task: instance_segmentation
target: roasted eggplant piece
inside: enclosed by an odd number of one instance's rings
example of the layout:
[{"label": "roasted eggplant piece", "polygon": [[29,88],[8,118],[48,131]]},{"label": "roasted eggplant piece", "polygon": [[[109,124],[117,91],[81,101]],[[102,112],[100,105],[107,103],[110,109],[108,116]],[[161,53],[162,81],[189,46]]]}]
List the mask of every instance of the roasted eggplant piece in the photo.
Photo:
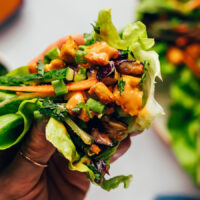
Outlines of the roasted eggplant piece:
[{"label": "roasted eggplant piece", "polygon": [[130,75],[137,75],[135,76],[142,75],[144,72],[144,66],[141,62],[137,61],[135,61],[126,59],[124,60],[116,61],[115,64],[116,67],[120,73]]},{"label": "roasted eggplant piece", "polygon": [[109,135],[104,133],[100,133],[98,129],[94,128],[92,131],[92,135],[94,140],[96,143],[108,146],[113,146],[113,144],[110,138],[109,139]]},{"label": "roasted eggplant piece", "polygon": [[108,134],[110,138],[115,139],[119,141],[120,141],[125,138],[126,134],[127,129],[128,131],[127,125],[121,122],[117,121],[113,119],[111,120],[107,120],[107,119],[102,121],[103,128],[106,133],[107,134]]}]

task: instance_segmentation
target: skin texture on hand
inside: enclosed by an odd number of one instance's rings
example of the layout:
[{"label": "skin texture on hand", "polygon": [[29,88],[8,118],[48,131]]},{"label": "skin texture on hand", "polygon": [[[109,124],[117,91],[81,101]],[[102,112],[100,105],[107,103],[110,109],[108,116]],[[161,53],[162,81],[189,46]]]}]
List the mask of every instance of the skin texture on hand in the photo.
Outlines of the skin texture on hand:
[{"label": "skin texture on hand", "polygon": [[[55,153],[56,149],[45,138],[45,128],[47,121],[35,122],[25,141],[21,146],[21,150],[33,160],[42,163],[48,163],[48,168],[42,168],[34,165],[30,162],[26,160],[21,156],[12,153],[8,155],[0,155],[1,163],[7,156],[14,155],[13,161],[4,169],[0,173],[0,185],[1,191],[0,196],[0,200],[62,200],[66,199],[83,200],[89,188],[89,181],[86,177],[86,174],[68,170],[68,161],[57,153]],[[114,161],[126,152],[130,146],[131,142],[130,137],[128,137],[123,141],[122,141],[116,153],[113,157],[112,161]],[[65,37],[52,44],[40,55],[30,62],[30,66],[34,66],[38,60],[43,58],[47,51],[53,47],[56,46],[60,47],[66,41],[68,37]],[[84,44],[83,36],[79,34],[71,35],[78,44]]]}]

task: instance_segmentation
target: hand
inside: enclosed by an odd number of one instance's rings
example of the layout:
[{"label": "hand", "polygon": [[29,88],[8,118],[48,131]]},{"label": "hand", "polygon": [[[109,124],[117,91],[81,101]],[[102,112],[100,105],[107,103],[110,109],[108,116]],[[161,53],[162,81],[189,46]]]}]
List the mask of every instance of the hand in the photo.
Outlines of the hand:
[{"label": "hand", "polygon": [[[45,128],[47,121],[41,122],[34,122],[32,129],[24,143],[22,144],[21,149],[22,152],[33,160],[42,163],[48,163],[48,167],[44,168],[36,166],[35,165],[18,154],[15,157],[8,167],[0,172],[0,185],[1,191],[0,196],[0,200],[6,200],[4,199],[15,200],[33,200],[31,199],[40,200],[60,200],[67,199],[82,200],[85,196],[89,188],[89,181],[84,173],[76,172],[68,170],[68,163],[66,159],[59,155],[55,153],[55,149],[52,144],[48,142],[45,138]],[[113,157],[112,162],[118,158],[127,151],[131,144],[130,137],[128,137],[123,141],[122,141],[116,153]],[[34,60],[30,62],[30,65],[35,65],[39,59],[42,59],[47,51],[54,46],[61,46],[65,42],[67,38],[63,38],[52,45]],[[75,41],[79,44],[83,44],[84,42],[82,35],[73,35]]]}]

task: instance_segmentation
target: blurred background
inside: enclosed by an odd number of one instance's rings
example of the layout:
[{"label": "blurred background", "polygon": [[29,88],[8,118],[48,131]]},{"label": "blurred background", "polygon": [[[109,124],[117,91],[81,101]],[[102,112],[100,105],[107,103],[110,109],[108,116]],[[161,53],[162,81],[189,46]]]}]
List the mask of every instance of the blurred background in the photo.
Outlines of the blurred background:
[{"label": "blurred background", "polygon": [[[25,64],[37,55],[51,43],[63,36],[74,33],[82,33],[92,31],[91,25],[97,17],[98,11],[103,8],[112,8],[112,12],[113,20],[119,31],[123,29],[126,25],[134,21],[139,20],[143,21],[147,26],[149,36],[156,39],[156,44],[154,48],[160,55],[161,67],[163,78],[163,83],[157,84],[157,97],[160,103],[165,107],[166,115],[156,120],[153,128],[136,137],[132,138],[132,145],[128,152],[116,162],[112,164],[110,172],[111,176],[122,174],[133,174],[133,181],[128,189],[119,188],[110,192],[104,191],[98,187],[92,185],[88,194],[85,200],[105,200],[109,199],[122,200],[162,200],[177,199],[181,200],[195,198],[200,200],[200,189],[197,188],[200,183],[200,80],[200,0],[115,0],[72,0],[33,0],[8,0],[10,1],[0,0],[0,75],[6,72],[4,65],[9,70]],[[168,198],[163,196],[172,196]]]}]

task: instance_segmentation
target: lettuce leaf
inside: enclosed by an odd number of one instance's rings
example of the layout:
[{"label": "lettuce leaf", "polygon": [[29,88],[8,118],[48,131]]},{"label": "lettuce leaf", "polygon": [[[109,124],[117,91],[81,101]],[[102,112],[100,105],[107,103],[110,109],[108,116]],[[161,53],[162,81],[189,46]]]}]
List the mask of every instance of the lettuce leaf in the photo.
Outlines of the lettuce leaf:
[{"label": "lettuce leaf", "polygon": [[130,184],[132,177],[132,175],[127,176],[119,175],[121,176],[117,176],[107,180],[105,179],[104,179],[102,184],[101,187],[106,190],[109,191],[112,189],[118,188],[117,187],[122,183],[124,184],[124,188],[128,188]]},{"label": "lettuce leaf", "polygon": [[1,98],[4,98],[4,101],[0,102],[0,115],[2,115],[10,113],[16,113],[18,110],[21,103],[25,100],[36,98],[38,95],[39,94],[35,94],[27,93],[28,94],[24,94],[19,96],[13,94],[9,94],[9,96],[5,94],[3,95],[5,96]]},{"label": "lettuce leaf", "polygon": [[146,113],[145,115],[141,114],[135,119],[133,125],[129,128],[128,133],[140,130],[143,130],[150,127],[152,122],[155,117],[164,114],[164,112],[162,108],[157,102],[154,98],[155,79],[158,77],[161,79],[160,69],[160,65],[158,55],[155,51],[148,51],[154,44],[154,40],[149,38],[148,38],[145,25],[139,21],[133,24],[127,26],[122,33],[122,37],[120,37],[115,27],[112,22],[111,17],[111,9],[104,9],[99,12],[98,19],[94,29],[97,40],[103,40],[107,42],[111,46],[116,48],[125,50],[128,49],[132,52],[135,58],[141,62],[148,61],[149,64],[147,68],[146,77],[142,86],[144,92],[144,96],[145,96],[147,100],[145,105]]},{"label": "lettuce leaf", "polygon": [[0,150],[4,150],[9,148],[21,141],[21,140],[30,128],[33,118],[33,112],[35,111],[36,107],[36,103],[37,99],[33,99],[31,100],[27,100],[23,101],[20,105],[17,113],[15,114],[8,114],[0,116],[1,123],[0,130],[0,136],[1,134],[0,141]]},{"label": "lettuce leaf", "polygon": [[69,166],[68,166],[70,170],[73,170],[81,172],[86,172],[88,175],[90,179],[90,180],[94,182],[95,178],[95,176],[92,170],[89,169],[86,164],[83,164],[89,159],[85,156],[80,159],[80,157],[73,142],[70,137],[70,136],[67,131],[66,128],[62,122],[60,122],[53,118],[50,118],[50,119],[46,127],[46,139],[50,142],[57,148],[59,152],[61,152],[64,157],[69,161]]},{"label": "lettuce leaf", "polygon": [[10,99],[16,96],[16,94],[9,93],[0,91],[0,102],[2,102],[2,101]]},{"label": "lettuce leaf", "polygon": [[146,60],[149,64],[147,70],[145,79],[142,86],[145,98],[146,97],[147,98],[146,103],[143,109],[147,109],[145,115],[142,114],[142,111],[135,120],[135,122],[129,132],[146,129],[150,127],[154,118],[160,115],[161,115],[165,114],[162,108],[154,98],[155,82],[156,77],[158,77],[161,79],[160,69],[160,65],[158,57],[158,54],[154,51],[145,51],[141,49],[133,52],[136,58],[137,59],[143,62]]},{"label": "lettuce leaf", "polygon": [[50,118],[50,119],[46,127],[46,139],[54,145],[63,155],[69,162],[73,162],[79,159],[79,155],[76,150],[76,148],[69,135],[66,128],[65,127],[62,122],[60,122],[53,118]]},{"label": "lettuce leaf", "polygon": [[141,22],[137,22],[133,24],[128,25],[125,29],[122,34],[122,40],[120,37],[115,26],[113,25],[111,17],[111,9],[104,9],[99,12],[98,18],[96,22],[95,28],[94,28],[96,40],[101,40],[105,41],[111,46],[115,48],[124,50],[129,49],[130,46],[134,44],[135,45],[141,45],[144,49],[148,49],[152,47],[154,44],[154,40],[147,37],[147,34],[145,25]]},{"label": "lettuce leaf", "polygon": [[93,171],[85,164],[88,160],[87,156],[85,156],[81,158],[79,162],[75,163],[71,163],[70,161],[68,168],[69,167],[70,170],[79,171],[79,172],[83,172],[87,173],[89,179],[94,183],[95,183],[95,175]]},{"label": "lettuce leaf", "polygon": [[28,75],[29,73],[28,66],[26,65],[27,66],[22,66],[17,68],[6,74],[6,76],[9,76],[7,77],[12,76],[19,76]]},{"label": "lettuce leaf", "polygon": [[18,130],[22,129],[23,123],[24,122],[22,117],[18,114],[8,114],[0,116],[0,122],[1,120],[0,127],[0,150],[2,150],[6,149],[12,145],[16,140],[18,136],[18,133],[17,135],[16,130]]}]

